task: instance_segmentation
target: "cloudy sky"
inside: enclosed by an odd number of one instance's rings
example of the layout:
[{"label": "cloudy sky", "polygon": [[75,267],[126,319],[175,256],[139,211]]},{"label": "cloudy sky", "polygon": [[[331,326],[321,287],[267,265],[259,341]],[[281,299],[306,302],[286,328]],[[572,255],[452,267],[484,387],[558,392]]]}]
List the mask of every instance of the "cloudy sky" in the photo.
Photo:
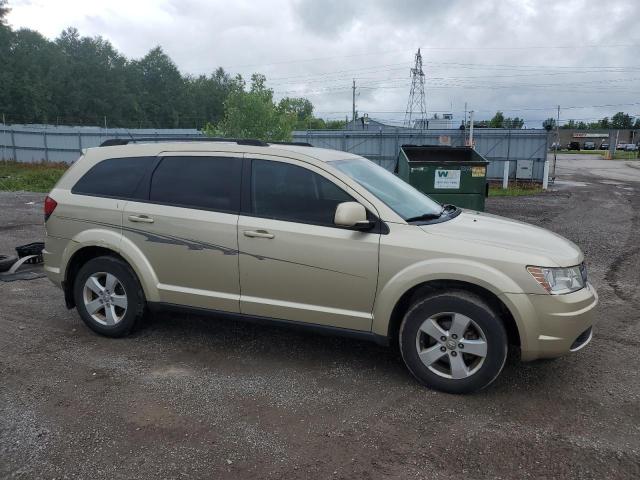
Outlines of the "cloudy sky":
[{"label": "cloudy sky", "polygon": [[351,82],[357,80],[357,111],[389,123],[402,123],[409,95],[410,71],[416,50],[421,47],[426,81],[426,101],[429,114],[451,111],[458,122],[464,115],[465,106],[476,111],[476,118],[490,118],[496,110],[526,119],[528,127],[539,127],[542,120],[555,114],[555,105],[561,105],[561,118],[591,121],[621,110],[640,117],[640,0],[577,1],[567,0],[444,0],[323,0],[109,0],[10,0],[9,22],[14,28],[28,27],[54,39],[65,27],[76,26],[82,35],[104,37],[128,57],[140,57],[156,45],[161,45],[183,72],[194,74],[209,73],[221,66],[232,73],[264,72],[277,96],[304,96],[313,101],[318,117],[343,118],[351,112]]}]

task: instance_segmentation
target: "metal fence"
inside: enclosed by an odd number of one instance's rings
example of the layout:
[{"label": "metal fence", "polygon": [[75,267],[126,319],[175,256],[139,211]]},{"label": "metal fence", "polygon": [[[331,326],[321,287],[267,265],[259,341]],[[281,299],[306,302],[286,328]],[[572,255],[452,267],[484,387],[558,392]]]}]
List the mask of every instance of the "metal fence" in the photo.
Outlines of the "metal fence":
[{"label": "metal fence", "polygon": [[[202,132],[194,129],[106,129],[99,127],[83,127],[40,125],[0,125],[0,159],[33,162],[45,161],[70,163],[76,160],[83,149],[97,146],[105,140],[112,138],[167,137],[200,137]],[[315,146],[340,150],[362,155],[390,170],[394,169],[400,147],[405,144],[424,145],[443,145],[461,146],[465,144],[465,132],[460,130],[419,130],[400,128],[388,128],[383,130],[319,130],[297,131],[293,133],[294,141],[307,142]],[[491,162],[487,173],[490,179],[503,179],[505,162],[509,162],[509,178],[516,178],[518,161],[532,161],[532,181],[543,181],[544,165],[548,149],[548,134],[542,130],[475,129],[474,134],[475,149]]]},{"label": "metal fence", "polygon": [[100,145],[103,141],[113,138],[134,138],[159,136],[164,137],[198,137],[202,135],[200,131],[193,129],[107,129],[97,127],[83,127],[40,125],[0,125],[0,159],[33,162],[45,161],[70,163],[77,160],[83,149]]},{"label": "metal fence", "polygon": [[[450,130],[420,130],[397,128],[393,129],[356,131],[352,130],[317,130],[295,131],[293,135],[294,141],[307,142],[317,147],[336,149],[364,156],[390,170],[394,169],[400,147],[405,144],[420,145],[441,145],[464,146],[466,140],[465,131],[456,129]],[[509,178],[516,178],[518,161],[532,161],[532,181],[542,182],[544,174],[544,163],[547,157],[548,145],[548,136],[546,130],[474,129],[475,149],[490,162],[487,173],[489,179],[502,179],[504,174],[504,163],[509,162]]]}]

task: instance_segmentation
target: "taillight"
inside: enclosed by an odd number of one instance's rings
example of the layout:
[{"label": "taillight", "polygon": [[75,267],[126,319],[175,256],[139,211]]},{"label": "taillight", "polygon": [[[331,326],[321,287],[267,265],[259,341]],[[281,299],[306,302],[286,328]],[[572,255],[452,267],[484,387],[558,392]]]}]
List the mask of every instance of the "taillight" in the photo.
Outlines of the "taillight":
[{"label": "taillight", "polygon": [[51,215],[55,209],[57,205],[57,202],[53,199],[51,197],[47,196],[45,199],[44,204],[44,215],[45,223]]}]

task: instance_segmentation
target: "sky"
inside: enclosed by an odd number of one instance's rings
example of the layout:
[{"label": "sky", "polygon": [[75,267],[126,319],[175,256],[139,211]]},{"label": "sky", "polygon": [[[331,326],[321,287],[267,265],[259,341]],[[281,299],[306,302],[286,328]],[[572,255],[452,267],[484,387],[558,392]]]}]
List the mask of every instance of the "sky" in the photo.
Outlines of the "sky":
[{"label": "sky", "polygon": [[458,125],[467,110],[474,110],[476,119],[488,119],[499,109],[507,116],[525,118],[527,128],[539,127],[544,119],[556,116],[559,104],[561,124],[569,119],[593,121],[621,110],[640,117],[640,0],[514,0],[366,0],[224,0],[10,0],[9,24],[15,29],[22,27],[33,29],[52,39],[69,26],[77,28],[82,36],[102,36],[129,58],[138,58],[159,44],[184,74],[209,74],[220,66],[232,74],[264,73],[276,96],[303,96],[314,102],[316,117],[344,119],[352,110],[352,82],[355,78],[357,112],[390,124],[402,124],[409,96],[415,52],[421,48],[425,80],[427,114],[451,112]]}]

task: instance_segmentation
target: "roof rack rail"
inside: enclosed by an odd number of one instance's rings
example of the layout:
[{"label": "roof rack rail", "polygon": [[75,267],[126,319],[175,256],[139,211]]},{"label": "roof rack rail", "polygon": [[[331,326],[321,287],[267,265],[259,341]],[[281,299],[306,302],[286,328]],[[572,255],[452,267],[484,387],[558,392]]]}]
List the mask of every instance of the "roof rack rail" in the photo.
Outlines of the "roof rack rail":
[{"label": "roof rack rail", "polygon": [[281,145],[312,147],[313,145],[307,142],[293,142],[275,141],[265,142],[261,140],[253,139],[241,139],[217,137],[179,137],[149,137],[127,138],[116,138],[108,139],[101,143],[100,147],[123,145],[140,142],[168,142],[173,141],[180,142],[184,141],[203,142],[229,142],[236,143],[240,145],[258,146]]},{"label": "roof rack rail", "polygon": [[270,144],[256,139],[238,139],[232,138],[206,137],[153,137],[123,138],[108,139],[101,143],[100,147],[123,145],[140,142],[172,142],[170,141],[183,142],[189,141],[198,142],[228,142],[237,143],[238,145],[261,146],[268,146]]},{"label": "roof rack rail", "polygon": [[270,141],[267,143],[271,144],[280,145],[303,146],[308,147],[313,147],[313,145],[307,142],[294,142],[274,141]]}]

